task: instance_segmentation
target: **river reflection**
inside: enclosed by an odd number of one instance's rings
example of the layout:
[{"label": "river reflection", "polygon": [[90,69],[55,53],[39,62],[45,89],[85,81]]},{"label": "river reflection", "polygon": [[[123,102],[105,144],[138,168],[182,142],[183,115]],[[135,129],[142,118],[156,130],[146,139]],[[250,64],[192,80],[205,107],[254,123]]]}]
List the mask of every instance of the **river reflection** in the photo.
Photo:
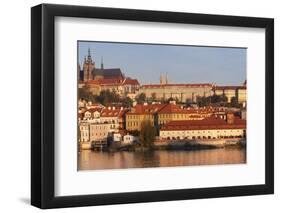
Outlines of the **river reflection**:
[{"label": "river reflection", "polygon": [[183,166],[202,165],[227,164],[235,164],[246,163],[246,150],[238,148],[219,148],[221,149],[197,150],[193,150],[169,151],[165,150],[142,152],[117,152],[113,153],[105,152],[100,152],[88,150],[84,150],[78,154],[78,170],[87,170],[110,169],[133,168],[161,167]]}]

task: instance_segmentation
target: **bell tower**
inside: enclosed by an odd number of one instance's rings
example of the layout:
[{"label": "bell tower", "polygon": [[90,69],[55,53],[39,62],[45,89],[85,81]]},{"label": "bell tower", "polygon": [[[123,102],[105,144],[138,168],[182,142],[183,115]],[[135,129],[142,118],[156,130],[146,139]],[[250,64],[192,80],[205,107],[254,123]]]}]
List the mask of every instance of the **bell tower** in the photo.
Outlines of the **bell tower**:
[{"label": "bell tower", "polygon": [[93,78],[93,71],[95,68],[95,63],[92,58],[90,48],[88,48],[88,53],[87,57],[85,56],[83,65],[84,81],[92,80]]}]

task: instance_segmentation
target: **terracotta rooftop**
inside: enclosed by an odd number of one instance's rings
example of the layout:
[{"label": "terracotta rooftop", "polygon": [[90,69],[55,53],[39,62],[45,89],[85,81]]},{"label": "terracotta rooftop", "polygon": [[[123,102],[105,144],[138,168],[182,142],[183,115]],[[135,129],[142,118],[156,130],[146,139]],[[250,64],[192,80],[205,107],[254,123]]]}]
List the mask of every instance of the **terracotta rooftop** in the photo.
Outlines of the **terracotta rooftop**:
[{"label": "terracotta rooftop", "polygon": [[166,105],[164,104],[151,104],[145,105],[141,104],[137,104],[134,108],[132,108],[130,112],[126,113],[129,114],[153,114],[155,113],[160,109]]},{"label": "terracotta rooftop", "polygon": [[112,108],[114,107],[108,107],[104,108],[101,112],[101,117],[122,117],[122,116],[127,110],[126,108],[116,107]]},{"label": "terracotta rooftop", "polygon": [[216,107],[195,108],[182,108],[178,105],[174,104],[151,104],[145,105],[141,104],[137,104],[134,108],[132,108],[131,112],[128,113],[131,114],[152,114],[157,112],[159,114],[179,113],[194,114],[198,115],[203,114],[208,114],[216,112],[222,112],[226,111],[222,108]]},{"label": "terracotta rooftop", "polygon": [[124,79],[120,77],[115,77],[117,78],[101,79],[90,80],[86,82],[89,85],[118,85],[116,86],[121,85],[139,85],[139,83],[137,79],[133,79],[129,78]]},{"label": "terracotta rooftop", "polygon": [[162,127],[161,130],[167,131],[172,130],[200,130],[219,129],[246,129],[246,120],[243,120],[238,117],[234,117],[234,121],[231,125],[224,120],[223,119],[212,116],[202,120],[187,120],[171,121]]},{"label": "terracotta rooftop", "polygon": [[122,84],[125,85],[140,85],[137,79],[126,78],[123,82]]}]

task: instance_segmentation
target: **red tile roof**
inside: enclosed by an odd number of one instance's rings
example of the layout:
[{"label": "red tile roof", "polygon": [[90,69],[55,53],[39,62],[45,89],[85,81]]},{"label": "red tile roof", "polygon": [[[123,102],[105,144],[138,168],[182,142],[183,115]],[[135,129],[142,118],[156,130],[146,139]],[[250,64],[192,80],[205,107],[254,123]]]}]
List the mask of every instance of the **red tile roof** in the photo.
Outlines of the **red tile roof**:
[{"label": "red tile roof", "polygon": [[140,85],[137,79],[126,78],[123,83],[123,85]]},{"label": "red tile roof", "polygon": [[116,85],[116,84],[118,85],[122,83],[123,79],[121,78],[114,78],[110,79],[101,79],[91,80],[87,81],[87,84],[105,85]]},{"label": "red tile roof", "polygon": [[233,125],[228,123],[224,120],[213,116],[202,120],[187,120],[171,121],[162,127],[161,130],[165,131],[176,130],[200,130],[219,129],[246,129],[246,121],[241,119],[237,117],[235,117]]},{"label": "red tile roof", "polygon": [[137,104],[131,111],[126,114],[153,114],[155,113],[164,106],[166,105],[164,104],[151,104],[145,105],[141,104]]},{"label": "red tile roof", "polygon": [[113,110],[113,107],[110,107],[110,110],[107,106],[107,108],[104,108],[101,112],[101,117],[117,117],[121,118],[123,115],[128,109],[119,107],[115,107]]},{"label": "red tile roof", "polygon": [[116,86],[121,85],[139,85],[139,83],[137,79],[133,79],[129,78],[124,79],[120,77],[117,78],[103,79],[90,80],[86,82],[86,84],[91,85],[118,85]]}]

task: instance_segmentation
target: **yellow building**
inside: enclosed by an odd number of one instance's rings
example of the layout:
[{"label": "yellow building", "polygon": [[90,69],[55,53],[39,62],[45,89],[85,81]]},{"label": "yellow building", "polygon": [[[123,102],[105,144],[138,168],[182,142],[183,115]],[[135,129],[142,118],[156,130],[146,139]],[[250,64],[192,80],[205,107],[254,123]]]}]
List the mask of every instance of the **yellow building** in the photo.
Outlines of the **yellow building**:
[{"label": "yellow building", "polygon": [[159,127],[171,121],[182,120],[201,120],[212,115],[214,111],[214,109],[210,108],[202,108],[198,109],[188,108],[181,108],[180,106],[173,104],[166,104],[165,106],[158,110],[157,115],[157,123]]},{"label": "yellow building", "polygon": [[140,131],[141,129],[141,125],[143,121],[150,121],[151,123],[151,125],[155,126],[155,120],[157,111],[165,105],[163,104],[143,105],[139,104],[132,108],[132,110],[130,112],[126,113],[126,130],[131,131],[136,131],[134,130]]},{"label": "yellow building", "polygon": [[217,114],[225,113],[223,109],[217,108],[207,107],[195,109],[193,108],[183,108],[178,105],[174,104],[155,104],[145,105],[137,104],[132,110],[126,114],[126,130],[130,131],[137,130],[139,131],[141,128],[141,123],[144,121],[149,120],[153,126],[154,126],[158,129],[164,125],[171,121],[186,120],[202,120],[211,116]]}]

